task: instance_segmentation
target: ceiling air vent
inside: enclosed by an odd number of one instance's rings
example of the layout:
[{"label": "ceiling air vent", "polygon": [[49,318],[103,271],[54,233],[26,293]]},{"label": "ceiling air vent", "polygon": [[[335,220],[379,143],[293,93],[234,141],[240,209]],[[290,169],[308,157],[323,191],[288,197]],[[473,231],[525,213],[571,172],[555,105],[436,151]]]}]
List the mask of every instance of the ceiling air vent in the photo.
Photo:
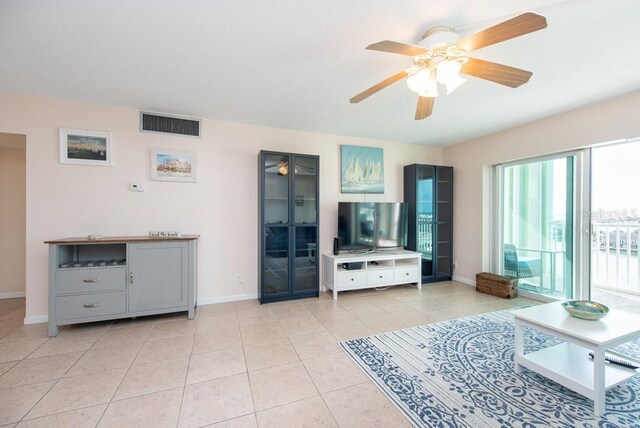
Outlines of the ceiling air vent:
[{"label": "ceiling air vent", "polygon": [[201,135],[201,120],[192,118],[152,113],[144,112],[140,112],[140,131],[144,132],[165,133],[185,136],[200,137]]}]

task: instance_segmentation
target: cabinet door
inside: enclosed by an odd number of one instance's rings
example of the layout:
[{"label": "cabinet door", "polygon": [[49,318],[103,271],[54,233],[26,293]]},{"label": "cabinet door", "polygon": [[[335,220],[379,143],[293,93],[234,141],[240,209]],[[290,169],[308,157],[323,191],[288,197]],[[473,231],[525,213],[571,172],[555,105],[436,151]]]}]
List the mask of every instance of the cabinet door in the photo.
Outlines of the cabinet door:
[{"label": "cabinet door", "polygon": [[420,165],[417,170],[416,181],[416,217],[416,251],[421,252],[422,268],[422,277],[430,277],[434,275],[434,223],[435,219],[434,206],[434,166],[424,165]]},{"label": "cabinet door", "polygon": [[296,155],[294,163],[294,182],[293,186],[294,198],[294,221],[291,223],[300,224],[317,224],[317,198],[318,162],[317,158],[301,156]]},{"label": "cabinet door", "polygon": [[289,224],[289,182],[290,156],[278,154],[268,154],[263,157],[262,171],[264,207],[263,218],[264,224]]},{"label": "cabinet door", "polygon": [[452,229],[453,211],[453,167],[436,167],[436,221],[436,237],[437,239],[435,252],[436,256],[436,276],[440,278],[450,278],[453,271],[453,255],[452,251],[453,233]]},{"label": "cabinet door", "polygon": [[289,284],[289,264],[290,228],[285,225],[265,226],[264,238],[264,250],[262,260],[262,287],[261,294],[262,298],[274,297],[280,295],[287,295],[290,293]]},{"label": "cabinet door", "polygon": [[127,279],[129,303],[129,312],[133,312],[172,308],[186,307],[188,302],[188,243],[183,241],[169,242],[128,244],[128,256],[129,274]]},{"label": "cabinet door", "polygon": [[317,242],[317,226],[297,226],[295,229],[294,253],[292,277],[293,283],[292,289],[293,293],[300,293],[317,292],[319,285],[317,263],[318,265]]}]

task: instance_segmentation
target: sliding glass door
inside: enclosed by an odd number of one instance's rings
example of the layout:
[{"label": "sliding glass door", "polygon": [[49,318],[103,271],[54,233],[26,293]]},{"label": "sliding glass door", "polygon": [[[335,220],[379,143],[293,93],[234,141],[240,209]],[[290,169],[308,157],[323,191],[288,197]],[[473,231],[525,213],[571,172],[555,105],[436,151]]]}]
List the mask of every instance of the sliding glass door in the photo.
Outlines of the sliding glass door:
[{"label": "sliding glass door", "polygon": [[575,154],[554,156],[506,164],[498,166],[499,174],[499,220],[497,226],[497,237],[496,265],[501,274],[519,278],[519,290],[558,299],[572,298],[574,294],[574,239],[576,223],[575,189],[576,159]]}]

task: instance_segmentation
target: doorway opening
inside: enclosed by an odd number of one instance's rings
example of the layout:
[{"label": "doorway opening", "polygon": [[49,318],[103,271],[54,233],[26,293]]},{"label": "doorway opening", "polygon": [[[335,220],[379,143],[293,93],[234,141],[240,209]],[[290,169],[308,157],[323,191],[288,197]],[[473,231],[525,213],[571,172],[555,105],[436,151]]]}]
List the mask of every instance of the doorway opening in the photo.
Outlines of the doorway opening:
[{"label": "doorway opening", "polygon": [[0,278],[0,334],[9,333],[10,327],[18,323],[22,324],[25,317],[26,253],[26,135],[5,133],[0,133],[0,202],[0,245]]},{"label": "doorway opening", "polygon": [[590,217],[591,225],[591,298],[608,306],[634,312],[640,313],[640,265],[638,261],[638,246],[640,226],[640,169],[637,164],[640,157],[640,140],[592,148],[591,161],[591,177],[592,189]]}]

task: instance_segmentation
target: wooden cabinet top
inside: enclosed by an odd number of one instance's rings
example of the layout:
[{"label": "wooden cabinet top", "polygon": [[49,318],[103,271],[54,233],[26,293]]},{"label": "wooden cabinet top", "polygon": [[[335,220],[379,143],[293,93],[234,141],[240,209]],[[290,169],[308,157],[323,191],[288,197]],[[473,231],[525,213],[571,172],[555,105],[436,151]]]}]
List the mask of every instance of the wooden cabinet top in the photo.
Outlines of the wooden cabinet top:
[{"label": "wooden cabinet top", "polygon": [[199,238],[199,235],[183,235],[179,237],[159,237],[137,236],[123,236],[105,237],[97,239],[90,239],[87,237],[77,237],[67,238],[45,241],[44,244],[83,244],[106,243],[116,243],[139,242],[168,241],[195,240]]}]

